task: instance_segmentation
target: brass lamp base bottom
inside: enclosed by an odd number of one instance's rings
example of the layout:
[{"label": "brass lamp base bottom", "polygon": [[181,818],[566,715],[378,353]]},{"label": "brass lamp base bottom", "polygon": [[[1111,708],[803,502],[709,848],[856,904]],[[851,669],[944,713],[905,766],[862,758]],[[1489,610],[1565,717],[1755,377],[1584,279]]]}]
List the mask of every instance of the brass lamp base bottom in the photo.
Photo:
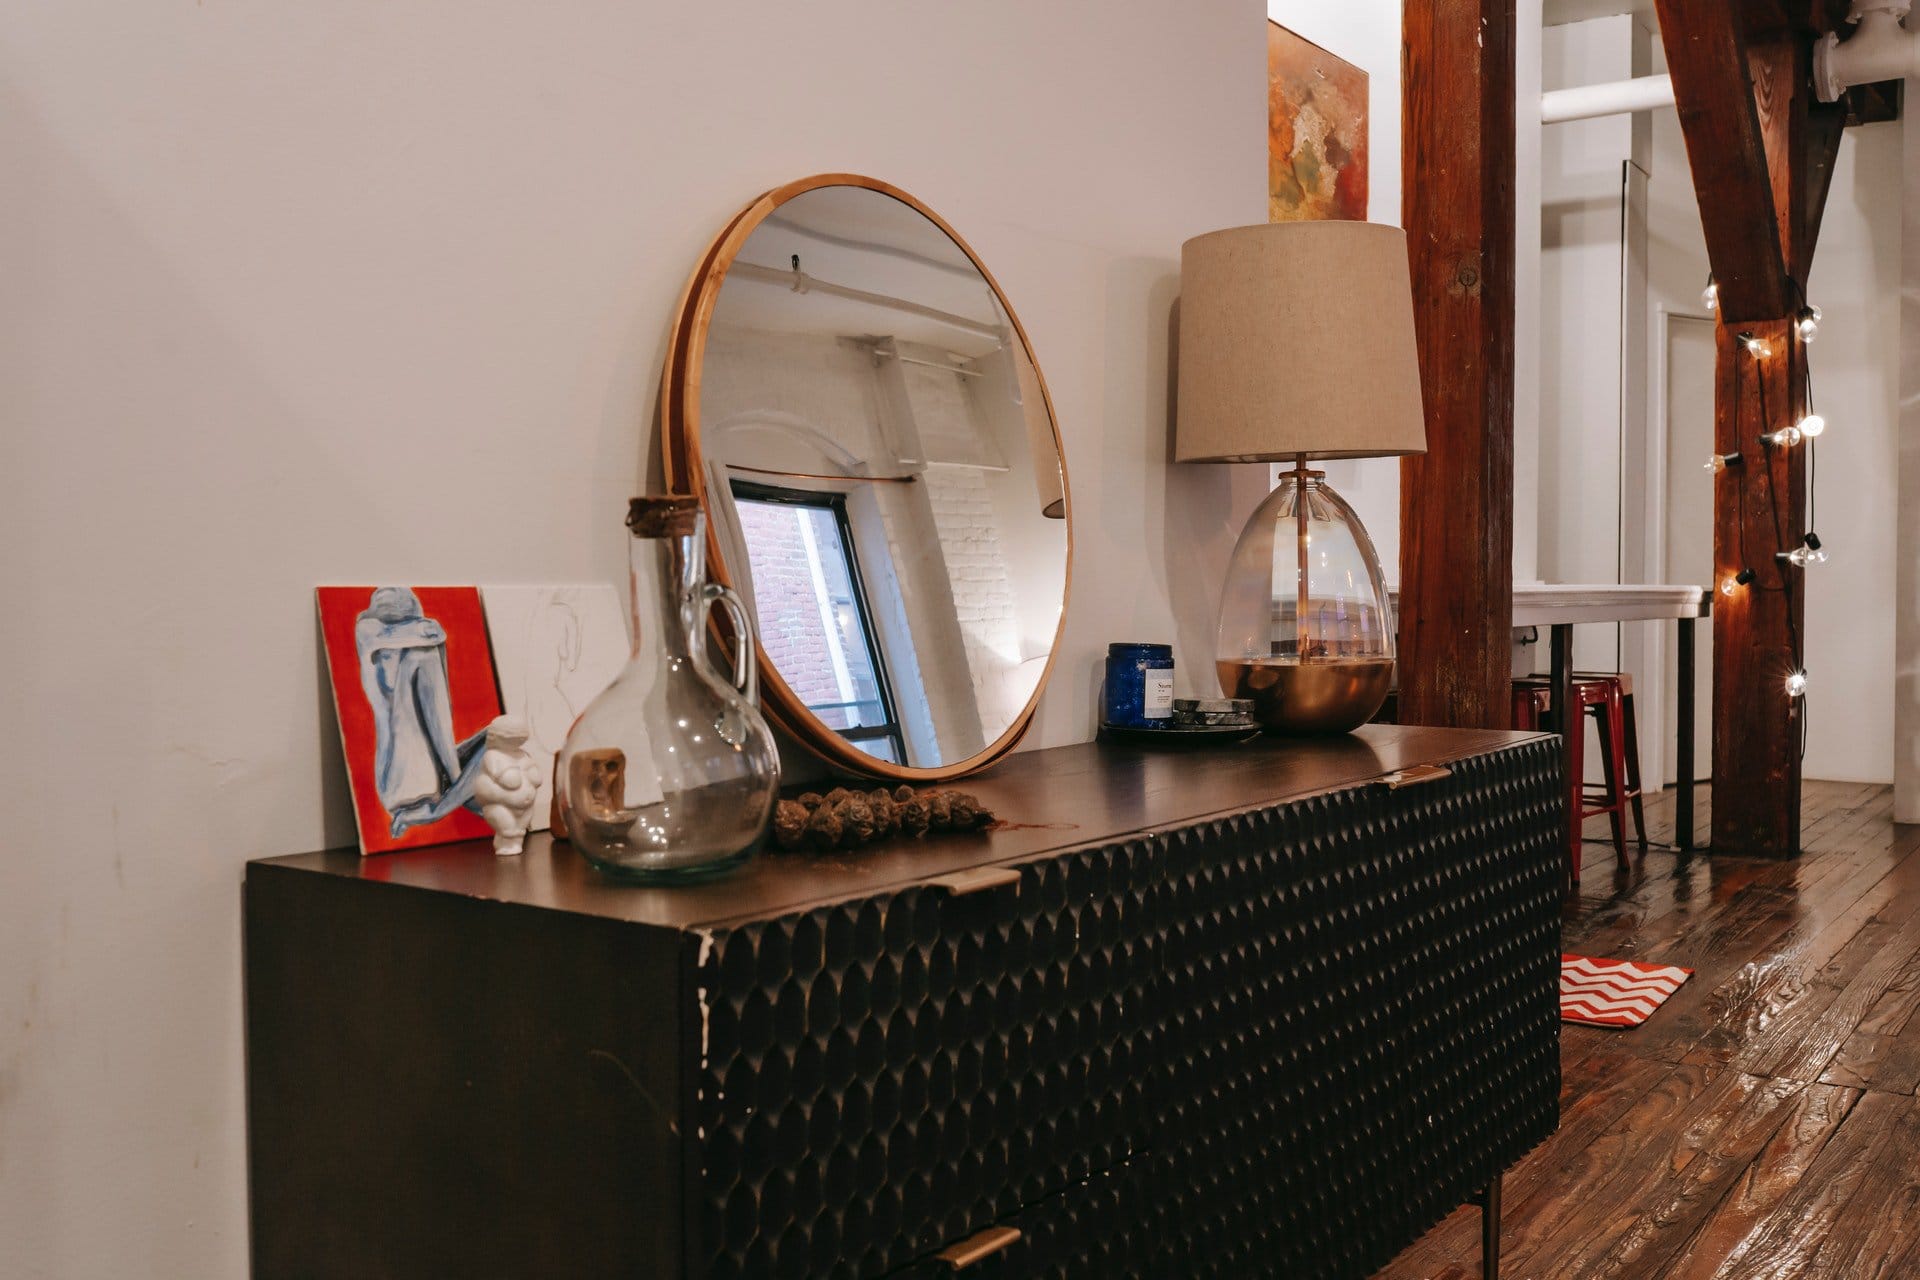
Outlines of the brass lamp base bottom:
[{"label": "brass lamp base bottom", "polygon": [[1367,722],[1382,706],[1391,688],[1394,665],[1392,658],[1270,658],[1217,661],[1220,685],[1227,697],[1252,700],[1254,718],[1268,730],[1295,735],[1325,735],[1346,733]]}]

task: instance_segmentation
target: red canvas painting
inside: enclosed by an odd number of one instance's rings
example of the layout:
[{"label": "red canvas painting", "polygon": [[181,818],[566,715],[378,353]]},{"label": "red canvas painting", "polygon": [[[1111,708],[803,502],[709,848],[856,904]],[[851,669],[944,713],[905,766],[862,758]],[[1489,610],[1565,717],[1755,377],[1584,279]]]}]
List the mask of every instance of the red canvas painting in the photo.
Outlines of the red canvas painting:
[{"label": "red canvas painting", "polygon": [[316,592],[330,676],[363,855],[492,835],[472,799],[487,727],[503,711],[480,596],[477,587],[389,587],[321,587]]},{"label": "red canvas painting", "polygon": [[1368,74],[1272,21],[1268,25],[1269,97],[1269,222],[1329,219],[1366,220],[1369,189],[1368,124]]}]

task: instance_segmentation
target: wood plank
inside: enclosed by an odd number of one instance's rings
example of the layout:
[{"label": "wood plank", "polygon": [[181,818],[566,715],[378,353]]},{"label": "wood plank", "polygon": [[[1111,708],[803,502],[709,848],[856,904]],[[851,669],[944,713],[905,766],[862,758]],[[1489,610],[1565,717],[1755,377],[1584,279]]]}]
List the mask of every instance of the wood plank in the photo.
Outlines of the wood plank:
[{"label": "wood plank", "polygon": [[[1763,1276],[1811,1280],[1817,1276],[1863,1276],[1883,1274],[1863,1248],[1872,1242],[1883,1251],[1882,1261],[1894,1251],[1891,1243],[1873,1231],[1873,1221],[1887,1203],[1903,1175],[1910,1176],[1907,1155],[1920,1135],[1911,1099],[1870,1092],[1862,1096],[1791,1191],[1736,1244],[1731,1247],[1711,1275],[1718,1280]],[[1909,1218],[1899,1225],[1910,1232]]]},{"label": "wood plank", "polygon": [[1504,1260],[1515,1273],[1602,1280],[1629,1275],[1657,1274],[1685,1245],[1792,1114],[1796,1100],[1808,1086],[1796,1081],[1772,1080],[1736,1072],[1722,1072],[1693,1103],[1687,1114],[1631,1151],[1609,1179],[1593,1193],[1585,1210],[1570,1215],[1541,1248],[1526,1256],[1517,1251]]},{"label": "wood plank", "polygon": [[1844,952],[1814,979],[1808,988],[1810,998],[1802,1000],[1786,1016],[1778,1018],[1734,1053],[1731,1063],[1735,1068],[1793,1080],[1816,1080],[1894,980],[1913,966],[1917,953],[1910,941],[1903,943],[1898,930],[1872,924],[1857,935]]},{"label": "wood plank", "polygon": [[1403,113],[1404,223],[1407,227],[1429,451],[1402,461],[1399,716],[1404,723],[1490,727],[1508,724],[1512,585],[1514,309],[1515,0],[1408,0],[1403,7]]},{"label": "wood plank", "polygon": [[1833,884],[1811,910],[1790,902],[1785,913],[1775,912],[1765,927],[1750,935],[1716,942],[1691,981],[1662,1008],[1662,1037],[1648,1046],[1652,1052],[1681,1051],[1709,1062],[1730,1061],[1759,1030],[1772,1025],[1803,1001],[1820,997],[1812,988],[1813,976],[1847,945],[1882,911],[1894,908],[1920,890],[1920,860],[1909,854],[1898,876],[1875,864]]},{"label": "wood plank", "polygon": [[1736,7],[1723,0],[1656,0],[1656,11],[1675,90],[1676,105],[1700,206],[1710,262],[1719,288],[1721,315],[1733,322],[1779,319],[1791,310],[1786,267],[1760,115],[1756,107],[1745,31]]},{"label": "wood plank", "polygon": [[1799,1092],[1785,1123],[1688,1242],[1684,1251],[1668,1265],[1666,1275],[1673,1280],[1709,1280],[1797,1185],[1860,1097],[1859,1091],[1815,1084]]}]

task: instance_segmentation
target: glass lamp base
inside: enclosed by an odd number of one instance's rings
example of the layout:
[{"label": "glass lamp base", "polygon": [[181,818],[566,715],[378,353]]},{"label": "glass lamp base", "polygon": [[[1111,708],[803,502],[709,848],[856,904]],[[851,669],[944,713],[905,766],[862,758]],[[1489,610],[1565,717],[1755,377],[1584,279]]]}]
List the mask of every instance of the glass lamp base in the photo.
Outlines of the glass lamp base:
[{"label": "glass lamp base", "polygon": [[1224,587],[1216,650],[1216,672],[1226,696],[1252,701],[1255,719],[1268,730],[1299,735],[1336,735],[1352,730],[1374,717],[1390,692],[1394,674],[1394,620],[1390,602],[1372,543],[1355,512],[1302,461],[1284,476],[1248,522],[1235,548]]},{"label": "glass lamp base", "polygon": [[1276,657],[1263,659],[1217,661],[1218,676],[1225,696],[1251,700],[1255,719],[1268,730],[1297,735],[1341,734],[1368,722],[1379,710],[1391,689],[1394,666],[1393,658],[1327,659]]}]

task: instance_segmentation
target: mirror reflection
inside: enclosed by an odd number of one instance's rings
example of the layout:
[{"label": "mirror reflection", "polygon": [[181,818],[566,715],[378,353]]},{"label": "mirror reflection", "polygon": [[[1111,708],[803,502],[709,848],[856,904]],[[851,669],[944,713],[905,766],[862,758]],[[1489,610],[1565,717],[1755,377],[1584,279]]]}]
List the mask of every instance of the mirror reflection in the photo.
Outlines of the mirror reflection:
[{"label": "mirror reflection", "polygon": [[749,235],[718,289],[698,383],[700,445],[710,516],[730,576],[754,613],[764,654],[807,713],[877,761],[923,769],[951,765],[978,756],[1026,720],[1056,637],[1065,600],[1068,548],[1065,489],[1056,435],[1032,361],[997,291],[945,230],[904,201],[866,187],[826,186],[805,191],[775,208]]}]

